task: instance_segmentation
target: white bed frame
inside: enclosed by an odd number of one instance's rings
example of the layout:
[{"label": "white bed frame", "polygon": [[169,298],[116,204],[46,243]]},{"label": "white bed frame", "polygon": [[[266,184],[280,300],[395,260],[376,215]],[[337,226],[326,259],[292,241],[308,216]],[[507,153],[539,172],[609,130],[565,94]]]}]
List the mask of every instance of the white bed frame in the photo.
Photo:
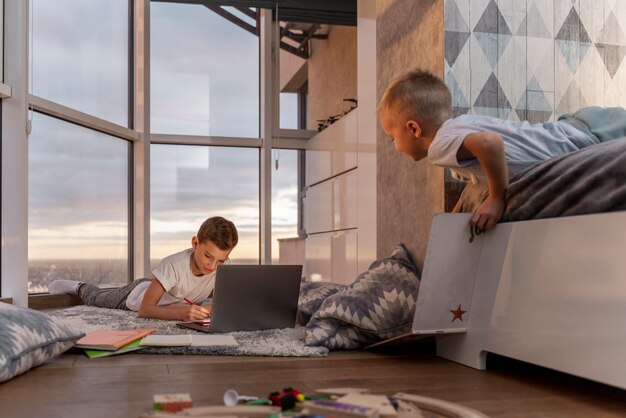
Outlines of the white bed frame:
[{"label": "white bed frame", "polygon": [[413,334],[437,334],[437,355],[477,369],[486,369],[486,352],[494,353],[626,389],[626,212],[609,213],[499,224],[493,229],[478,236],[470,243],[469,214],[441,214],[434,217],[426,255],[413,326]]}]

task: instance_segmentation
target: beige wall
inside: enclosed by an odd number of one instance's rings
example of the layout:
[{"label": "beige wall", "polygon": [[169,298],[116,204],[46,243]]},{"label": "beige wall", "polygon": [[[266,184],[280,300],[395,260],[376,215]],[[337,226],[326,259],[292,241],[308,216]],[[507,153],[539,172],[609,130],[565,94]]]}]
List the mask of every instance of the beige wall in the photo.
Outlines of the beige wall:
[{"label": "beige wall", "polygon": [[[409,248],[421,267],[423,263],[432,216],[444,209],[444,173],[442,169],[433,167],[426,161],[414,162],[405,155],[397,152],[378,124],[377,141],[377,257],[388,256],[395,245],[402,242]],[[388,83],[397,75],[411,68],[417,67],[429,70],[442,78],[444,70],[444,0],[377,0],[377,98],[381,97]]]},{"label": "beige wall", "polygon": [[297,92],[307,80],[308,72],[308,61],[282,49],[280,49],[279,67],[280,66],[279,82],[280,92]]},{"label": "beige wall", "polygon": [[356,27],[340,26],[330,26],[327,40],[312,39],[311,44],[311,52],[308,64],[308,120],[307,129],[317,129],[317,119],[326,119],[330,116],[338,114],[350,108],[350,103],[343,102],[343,98],[356,98],[357,92],[357,49],[356,45],[357,33]]}]

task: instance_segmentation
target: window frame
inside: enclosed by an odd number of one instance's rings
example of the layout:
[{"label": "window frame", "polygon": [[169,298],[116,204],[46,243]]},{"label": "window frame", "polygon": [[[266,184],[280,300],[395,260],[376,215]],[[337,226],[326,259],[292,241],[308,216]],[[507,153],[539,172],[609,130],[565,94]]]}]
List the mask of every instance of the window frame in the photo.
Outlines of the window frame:
[{"label": "window frame", "polygon": [[11,100],[2,100],[2,154],[1,179],[2,203],[0,232],[2,236],[2,260],[12,260],[0,263],[0,289],[2,298],[11,298],[14,303],[23,306],[28,305],[27,276],[27,249],[25,244],[27,240],[27,167],[28,155],[26,130],[27,114],[26,96],[28,89],[27,79],[28,63],[27,55],[28,47],[28,18],[29,6],[28,2],[9,1],[3,4],[3,56],[4,66],[3,81],[5,86],[10,86]]}]

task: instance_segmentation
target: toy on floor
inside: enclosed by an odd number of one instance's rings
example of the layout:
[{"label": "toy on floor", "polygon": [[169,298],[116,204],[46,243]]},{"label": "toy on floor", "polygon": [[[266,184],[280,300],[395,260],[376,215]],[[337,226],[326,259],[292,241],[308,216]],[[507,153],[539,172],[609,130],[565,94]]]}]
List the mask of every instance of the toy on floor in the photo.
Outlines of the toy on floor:
[{"label": "toy on floor", "polygon": [[189,393],[179,393],[177,394],[158,394],[153,396],[153,408],[155,411],[174,412],[179,412],[185,409],[192,408],[193,404]]},{"label": "toy on floor", "polygon": [[290,387],[288,387],[279,392],[274,392],[270,393],[268,399],[271,403],[271,405],[280,406],[282,411],[291,410],[295,408],[297,402],[302,402],[305,400],[305,396],[297,390]]}]

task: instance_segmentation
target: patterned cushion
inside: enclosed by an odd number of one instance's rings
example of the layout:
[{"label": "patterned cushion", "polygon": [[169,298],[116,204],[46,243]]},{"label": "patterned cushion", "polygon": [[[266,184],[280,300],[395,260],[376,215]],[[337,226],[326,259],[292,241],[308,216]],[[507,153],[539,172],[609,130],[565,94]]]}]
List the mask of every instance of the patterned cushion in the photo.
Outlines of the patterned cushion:
[{"label": "patterned cushion", "polygon": [[0,363],[0,382],[8,380],[15,376],[23,373],[72,347],[77,339],[82,337],[84,333],[71,327],[63,321],[52,318],[45,314],[31,309],[23,308],[0,302]]},{"label": "patterned cushion", "polygon": [[332,294],[323,301],[306,326],[306,344],[312,346],[320,345],[331,349],[355,349],[408,332],[412,325],[419,286],[420,271],[414,263],[404,245],[400,244],[395,249],[390,257],[375,261],[368,270],[360,274],[353,284]]},{"label": "patterned cushion", "polygon": [[314,313],[318,311],[323,301],[329,296],[336,293],[340,290],[345,289],[348,285],[323,282],[303,282],[300,287],[300,294],[298,304],[297,324],[302,325],[306,325],[309,321]]}]

